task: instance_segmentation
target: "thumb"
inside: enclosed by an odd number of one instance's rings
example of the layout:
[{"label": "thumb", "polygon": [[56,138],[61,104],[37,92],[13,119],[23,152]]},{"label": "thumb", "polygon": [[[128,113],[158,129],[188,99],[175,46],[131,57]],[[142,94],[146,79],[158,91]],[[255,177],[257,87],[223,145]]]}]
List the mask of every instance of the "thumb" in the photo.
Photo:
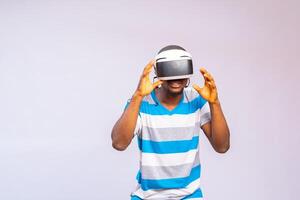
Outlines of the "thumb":
[{"label": "thumb", "polygon": [[162,84],[164,82],[160,80],[157,81],[153,83],[153,88],[155,88]]},{"label": "thumb", "polygon": [[201,95],[203,89],[198,86],[199,85],[193,84],[193,88]]}]

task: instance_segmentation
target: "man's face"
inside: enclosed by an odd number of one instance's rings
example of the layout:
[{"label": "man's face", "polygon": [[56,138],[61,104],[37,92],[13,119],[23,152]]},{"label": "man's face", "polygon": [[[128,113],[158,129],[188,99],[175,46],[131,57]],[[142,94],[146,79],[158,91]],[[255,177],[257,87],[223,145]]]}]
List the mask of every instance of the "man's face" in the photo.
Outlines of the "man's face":
[{"label": "man's face", "polygon": [[188,79],[178,79],[174,80],[169,80],[163,81],[162,86],[168,93],[175,95],[181,94],[183,90],[187,83]]}]

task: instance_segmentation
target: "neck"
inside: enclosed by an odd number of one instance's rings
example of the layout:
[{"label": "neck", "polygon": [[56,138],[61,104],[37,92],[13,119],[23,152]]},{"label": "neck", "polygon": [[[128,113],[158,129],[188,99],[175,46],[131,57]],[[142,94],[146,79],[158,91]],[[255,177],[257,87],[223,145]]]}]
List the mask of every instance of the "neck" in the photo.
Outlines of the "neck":
[{"label": "neck", "polygon": [[183,94],[184,93],[178,93],[180,94],[174,93],[176,94],[172,93],[169,92],[163,88],[159,88],[155,90],[156,94],[156,95],[158,99],[162,104],[173,105],[177,105],[181,99]]}]

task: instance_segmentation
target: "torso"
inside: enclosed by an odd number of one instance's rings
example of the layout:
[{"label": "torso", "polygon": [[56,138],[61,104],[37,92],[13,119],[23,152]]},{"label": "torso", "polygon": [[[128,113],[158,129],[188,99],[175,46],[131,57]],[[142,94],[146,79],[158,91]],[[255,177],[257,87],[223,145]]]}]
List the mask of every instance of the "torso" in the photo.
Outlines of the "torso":
[{"label": "torso", "polygon": [[161,199],[181,199],[192,194],[200,189],[200,177],[201,167],[199,157],[199,139],[201,115],[201,109],[204,105],[207,102],[199,96],[196,92],[191,89],[185,89],[182,97],[177,105],[173,106],[161,104],[153,91],[150,95],[144,98],[143,102],[140,109],[140,115],[142,124],[142,128],[138,137],[138,141],[140,152],[140,169],[137,177],[138,183],[138,187],[132,194],[144,199],[158,198]]}]

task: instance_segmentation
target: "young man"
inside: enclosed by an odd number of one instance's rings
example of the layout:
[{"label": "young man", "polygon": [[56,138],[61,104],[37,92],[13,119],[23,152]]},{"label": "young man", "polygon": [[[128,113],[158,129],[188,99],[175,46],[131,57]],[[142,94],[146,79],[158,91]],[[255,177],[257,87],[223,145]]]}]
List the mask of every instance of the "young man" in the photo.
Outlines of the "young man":
[{"label": "young man", "polygon": [[[138,182],[137,189],[131,193],[131,200],[146,199],[173,200],[188,199],[202,199],[202,192],[200,188],[200,179],[201,165],[199,159],[199,135],[201,127],[216,152],[225,153],[230,147],[229,130],[218,98],[216,85],[212,75],[203,68],[199,69],[205,80],[204,88],[193,84],[193,88],[187,88],[187,83],[190,77],[193,73],[191,55],[187,52],[182,47],[174,45],[169,45],[160,50],[154,61],[150,61],[143,71],[137,89],[128,103],[125,110],[120,118],[113,127],[112,134],[112,144],[115,149],[120,150],[125,150],[135,135],[137,135],[139,150],[140,148],[140,168],[136,178]],[[154,66],[157,77],[159,80],[153,83],[150,80],[149,75]]]}]

